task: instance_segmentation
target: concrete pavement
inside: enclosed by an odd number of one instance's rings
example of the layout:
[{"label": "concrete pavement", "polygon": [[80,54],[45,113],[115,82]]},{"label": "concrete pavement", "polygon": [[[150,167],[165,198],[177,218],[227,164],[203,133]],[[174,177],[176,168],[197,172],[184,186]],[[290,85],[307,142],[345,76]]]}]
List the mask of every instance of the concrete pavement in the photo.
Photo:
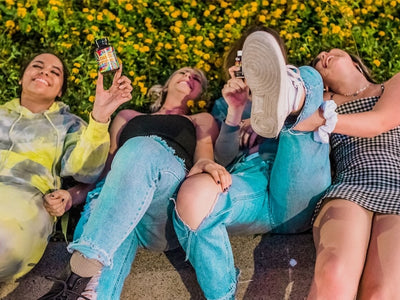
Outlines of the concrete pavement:
[{"label": "concrete pavement", "polygon": [[[311,283],[315,258],[315,251],[313,246],[311,233],[288,235],[238,236],[231,238],[236,265],[241,269],[241,274],[238,289],[237,299],[259,300],[286,300],[290,299],[301,300],[305,298]],[[125,283],[121,300],[147,300],[160,299],[165,300],[204,299],[196,280],[195,274],[190,264],[184,261],[184,252],[180,249],[163,253],[157,253],[144,250],[139,250],[130,274]],[[13,287],[9,284],[0,284],[0,300],[31,300],[36,299],[47,291],[52,283],[44,279],[44,275],[53,275],[58,274],[68,261],[69,255],[65,249],[65,242],[51,242],[48,247],[43,258],[35,268],[20,281],[18,286],[9,295],[3,296]]]}]

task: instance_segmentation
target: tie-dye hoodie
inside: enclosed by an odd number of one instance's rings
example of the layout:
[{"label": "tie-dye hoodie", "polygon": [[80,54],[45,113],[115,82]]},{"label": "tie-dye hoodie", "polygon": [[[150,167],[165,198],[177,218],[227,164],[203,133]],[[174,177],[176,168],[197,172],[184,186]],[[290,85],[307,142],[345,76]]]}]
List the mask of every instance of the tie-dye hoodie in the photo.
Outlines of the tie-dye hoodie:
[{"label": "tie-dye hoodie", "polygon": [[40,113],[33,113],[20,105],[19,99],[15,99],[0,106],[0,182],[16,185],[30,185],[44,193],[61,188],[61,177],[72,176],[75,180],[85,183],[93,183],[101,173],[109,151],[109,143],[108,124],[98,123],[91,118],[88,124],[70,112],[68,106],[61,102],[54,102],[48,110]]}]

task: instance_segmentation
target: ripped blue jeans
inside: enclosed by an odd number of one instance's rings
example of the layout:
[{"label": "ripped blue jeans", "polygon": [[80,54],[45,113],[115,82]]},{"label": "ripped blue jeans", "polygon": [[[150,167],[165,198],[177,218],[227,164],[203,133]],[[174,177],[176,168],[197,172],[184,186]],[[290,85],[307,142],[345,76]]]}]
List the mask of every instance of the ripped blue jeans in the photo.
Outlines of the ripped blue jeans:
[{"label": "ripped blue jeans", "polygon": [[193,230],[183,223],[175,209],[173,217],[174,227],[180,242],[196,272],[197,279],[207,299],[234,299],[237,285],[237,272],[235,268],[232,250],[229,239],[229,235],[240,234],[260,234],[268,232],[285,233],[294,233],[303,231],[311,228],[311,221],[315,205],[331,181],[329,154],[329,145],[313,141],[313,132],[297,132],[292,129],[299,121],[308,117],[319,108],[323,100],[323,91],[322,80],[318,72],[310,67],[301,67],[300,72],[306,88],[306,99],[302,110],[295,123],[284,127],[280,133],[278,146],[275,158],[264,161],[257,153],[243,158],[236,163],[230,171],[232,175],[232,185],[228,191],[217,195],[213,209],[196,230]]},{"label": "ripped blue jeans", "polygon": [[97,187],[89,193],[85,207],[74,234],[74,240],[68,247],[69,252],[78,251],[86,257],[100,261],[105,266],[102,270],[97,291],[97,299],[119,299],[125,279],[128,275],[138,247],[159,251],[165,251],[179,246],[171,220],[174,204],[170,199],[176,196],[177,191],[186,174],[186,170],[182,159],[174,155],[174,151],[161,138],[154,136],[148,137],[136,137],[129,140],[118,150],[113,160],[111,169],[104,181],[99,183]]}]

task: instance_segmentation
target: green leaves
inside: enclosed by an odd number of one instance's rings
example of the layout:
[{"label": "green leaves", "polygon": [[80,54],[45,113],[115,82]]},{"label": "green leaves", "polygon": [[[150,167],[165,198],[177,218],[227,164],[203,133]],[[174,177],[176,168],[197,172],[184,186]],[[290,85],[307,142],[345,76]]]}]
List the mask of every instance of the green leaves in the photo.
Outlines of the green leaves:
[{"label": "green leaves", "polygon": [[163,0],[157,2],[146,0],[111,0],[91,1],[31,0],[27,1],[5,0],[0,3],[0,104],[17,96],[20,65],[23,59],[49,46],[63,57],[71,73],[69,80],[69,90],[63,99],[74,112],[86,119],[91,109],[97,76],[97,67],[93,53],[93,41],[99,37],[107,37],[122,61],[124,74],[131,78],[134,86],[133,99],[126,106],[144,111],[148,105],[145,94],[152,85],[164,82],[173,71],[183,66],[199,67],[205,71],[210,82],[209,95],[212,100],[217,98],[224,83],[222,65],[225,52],[246,26],[256,23],[275,28],[279,31],[286,43],[290,63],[298,65],[308,64],[318,52],[334,47],[345,49],[362,57],[373,72],[378,81],[383,81],[400,71],[400,38],[399,1],[339,0],[289,1],[284,0],[228,1]]}]

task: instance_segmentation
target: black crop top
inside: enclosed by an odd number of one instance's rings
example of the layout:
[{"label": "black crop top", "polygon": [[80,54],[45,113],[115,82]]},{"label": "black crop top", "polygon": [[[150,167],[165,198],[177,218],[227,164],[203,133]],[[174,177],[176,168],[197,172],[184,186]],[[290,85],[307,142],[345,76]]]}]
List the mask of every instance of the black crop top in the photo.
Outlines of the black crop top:
[{"label": "black crop top", "polygon": [[120,135],[119,142],[119,148],[129,139],[138,136],[148,136],[155,135],[161,137],[169,146],[175,150],[175,154],[185,161],[185,165],[188,170],[193,166],[193,158],[196,145],[196,130],[192,122],[186,117],[179,115],[138,115],[127,122]]}]

